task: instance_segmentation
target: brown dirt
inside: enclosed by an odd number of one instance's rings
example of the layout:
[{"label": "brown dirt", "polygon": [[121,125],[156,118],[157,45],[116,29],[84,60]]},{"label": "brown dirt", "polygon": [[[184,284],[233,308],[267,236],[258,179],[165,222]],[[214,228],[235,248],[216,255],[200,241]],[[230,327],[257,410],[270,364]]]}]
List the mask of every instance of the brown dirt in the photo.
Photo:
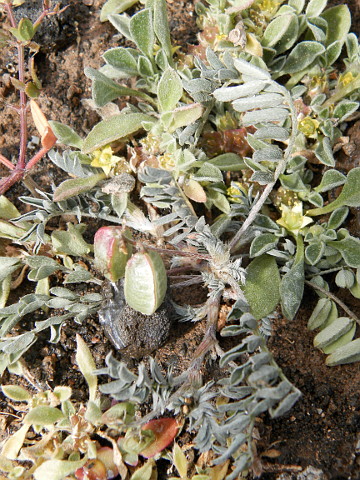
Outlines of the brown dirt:
[{"label": "brown dirt", "polygon": [[[260,439],[256,445],[264,468],[263,479],[274,480],[280,473],[311,465],[324,471],[327,480],[360,480],[359,442],[360,438],[360,370],[358,364],[331,368],[324,366],[324,355],[312,347],[313,333],[306,330],[306,322],[317,299],[306,292],[307,303],[292,323],[280,317],[274,322],[274,333],[269,343],[277,361],[288,377],[303,392],[303,397],[286,417],[273,421],[266,417],[259,423]],[[106,50],[121,43],[110,23],[99,24],[98,15],[103,0],[70,1],[72,23],[60,47],[36,56],[37,71],[43,85],[43,89],[39,102],[47,117],[70,125],[79,133],[85,135],[98,119],[97,114],[86,107],[80,100],[91,97],[90,82],[82,73],[85,66],[97,67],[101,66],[101,54]],[[45,386],[69,385],[73,388],[75,400],[86,401],[86,388],[75,364],[75,334],[79,333],[91,347],[96,363],[100,367],[111,346],[95,318],[90,318],[81,325],[71,324],[64,326],[59,344],[50,344],[45,336],[40,338],[35,348],[27,354],[25,360],[36,381]],[[199,323],[194,325],[177,325],[167,345],[157,351],[156,357],[163,366],[172,365],[177,373],[187,367],[191,354],[200,342],[204,331],[204,325]],[[173,39],[182,46],[195,41],[197,30],[193,3],[177,0],[168,2]],[[0,110],[0,150],[6,156],[16,155],[19,135],[17,114],[8,107]],[[0,60],[0,98],[8,104],[17,100],[9,79],[13,69],[13,57],[6,51]],[[35,168],[34,177],[46,191],[51,191],[52,182],[57,183],[58,170],[46,159]],[[351,163],[359,160],[359,123],[351,132],[351,148],[339,154],[339,161]],[[11,415],[2,417],[1,425],[4,432],[14,429],[13,416],[17,413],[0,397],[0,410]],[[330,3],[348,3],[352,10],[354,20],[353,31],[360,32],[360,12],[358,0]],[[29,193],[20,182],[9,191],[9,198],[22,208],[17,197]],[[358,212],[354,212],[350,222],[353,235],[359,236]],[[192,303],[200,302],[205,292],[198,291],[198,295],[191,294]],[[20,380],[5,373],[2,379],[3,384]],[[0,166],[0,174],[6,174],[4,167]],[[23,295],[19,288],[13,295]],[[355,310],[359,314],[359,306],[351,305]],[[189,294],[183,293],[186,300]]]}]

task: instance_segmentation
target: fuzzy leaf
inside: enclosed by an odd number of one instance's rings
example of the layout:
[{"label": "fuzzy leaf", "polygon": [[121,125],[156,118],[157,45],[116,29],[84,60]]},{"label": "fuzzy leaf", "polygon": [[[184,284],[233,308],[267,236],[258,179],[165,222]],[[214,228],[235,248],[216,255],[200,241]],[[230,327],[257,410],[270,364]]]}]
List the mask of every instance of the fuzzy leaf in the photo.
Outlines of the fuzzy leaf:
[{"label": "fuzzy leaf", "polygon": [[307,17],[315,17],[319,16],[326,6],[327,4],[327,0],[310,0],[310,1],[307,6],[306,9],[305,13]]},{"label": "fuzzy leaf", "polygon": [[24,424],[13,434],[6,440],[2,447],[1,452],[1,456],[14,461],[17,457],[21,448],[22,448],[27,433],[31,425]]},{"label": "fuzzy leaf", "polygon": [[93,188],[102,180],[107,177],[105,173],[99,173],[83,178],[79,178],[66,180],[63,182],[55,189],[53,198],[55,202],[59,202],[91,190]]},{"label": "fuzzy leaf", "polygon": [[72,223],[67,224],[68,231],[55,230],[51,236],[51,240],[54,250],[59,253],[78,256],[82,256],[87,254],[91,251],[91,246],[82,238],[83,225],[73,225]]},{"label": "fuzzy leaf", "polygon": [[82,338],[77,333],[76,340],[77,344],[76,355],[76,362],[89,387],[89,401],[95,401],[96,397],[97,389],[97,375],[93,374],[96,368],[94,360],[91,354],[90,350]]},{"label": "fuzzy leaf", "polygon": [[278,54],[282,53],[289,49],[294,44],[297,39],[299,28],[299,22],[297,16],[292,13],[287,14],[276,17],[270,22],[265,31],[263,36],[262,43],[265,46],[274,48]]},{"label": "fuzzy leaf", "polygon": [[138,253],[131,257],[126,266],[125,275],[124,291],[126,300],[129,305],[136,310],[146,315],[151,315],[157,310],[162,303],[165,297],[167,286],[167,279],[164,265],[160,255],[155,252],[151,251],[150,252]]},{"label": "fuzzy leaf", "polygon": [[345,334],[351,330],[354,324],[354,321],[346,317],[339,317],[328,326],[322,330],[315,336],[314,341],[314,346],[320,349],[323,349],[331,344],[336,341]]},{"label": "fuzzy leaf", "polygon": [[326,365],[330,366],[334,366],[344,364],[352,363],[360,360],[360,338],[359,338],[347,344],[337,349],[337,350],[327,357],[326,361]]},{"label": "fuzzy leaf", "polygon": [[99,108],[105,105],[109,102],[121,96],[132,96],[139,97],[152,102],[151,98],[146,94],[140,91],[129,88],[118,84],[102,73],[90,67],[86,67],[84,71],[85,75],[92,80],[92,96],[95,103]]},{"label": "fuzzy leaf", "polygon": [[323,176],[319,185],[313,189],[317,192],[321,192],[322,193],[328,191],[341,185],[345,183],[346,181],[346,176],[337,170],[333,169],[330,169],[325,172]]},{"label": "fuzzy leaf", "polygon": [[234,109],[239,112],[243,112],[257,108],[266,108],[277,107],[283,103],[284,97],[277,93],[264,93],[266,94],[257,95],[239,99],[233,101],[232,105]]},{"label": "fuzzy leaf", "polygon": [[338,198],[331,203],[323,207],[319,208],[311,209],[306,212],[306,215],[312,216],[316,216],[321,215],[332,212],[337,208],[344,206],[355,207],[360,207],[360,190],[358,187],[360,183],[360,167],[352,169],[347,176],[347,178],[341,193]]},{"label": "fuzzy leaf", "polygon": [[172,65],[173,62],[172,57],[172,48],[170,34],[170,30],[168,21],[166,0],[157,0],[153,2],[154,16],[153,20],[155,33],[162,47],[161,51],[165,53],[169,65]]},{"label": "fuzzy leaf", "polygon": [[171,111],[175,108],[183,93],[183,89],[181,80],[179,76],[176,71],[172,67],[168,67],[163,73],[158,84],[157,92],[158,96],[158,99],[161,111]]},{"label": "fuzzy leaf", "polygon": [[323,242],[319,241],[313,243],[306,247],[305,252],[306,259],[309,263],[311,265],[316,265],[320,260],[324,252],[325,248],[325,246]]},{"label": "fuzzy leaf", "polygon": [[289,115],[289,111],[285,108],[276,107],[272,108],[267,108],[259,110],[248,112],[244,115],[242,122],[244,126],[255,125],[260,123],[269,122],[283,122]]},{"label": "fuzzy leaf", "polygon": [[130,32],[133,40],[136,44],[141,52],[146,55],[151,60],[153,56],[153,51],[155,42],[155,38],[152,17],[152,12],[150,8],[148,8],[140,11],[131,17],[130,22]]},{"label": "fuzzy leaf", "polygon": [[252,314],[256,319],[260,319],[273,312],[279,302],[280,297],[279,293],[280,277],[275,258],[268,255],[263,255],[254,259],[247,268],[247,273],[244,291],[245,296],[250,305],[250,310]]},{"label": "fuzzy leaf", "polygon": [[15,271],[22,265],[21,260],[15,257],[0,257],[0,283],[4,280]]},{"label": "fuzzy leaf", "polygon": [[330,313],[332,309],[332,301],[327,298],[320,298],[311,315],[308,321],[307,326],[309,330],[313,330],[320,327],[326,323],[328,319]]},{"label": "fuzzy leaf", "polygon": [[338,40],[344,43],[351,26],[351,15],[349,9],[346,5],[338,5],[324,11],[320,16],[327,21],[328,26],[327,31],[327,35],[325,41],[325,45],[328,46],[334,42]]},{"label": "fuzzy leaf", "polygon": [[86,457],[82,459],[77,461],[61,460],[47,460],[42,463],[39,467],[37,467],[33,474],[35,480],[62,480],[68,476],[74,473],[77,469],[82,467],[86,463],[87,459]]},{"label": "fuzzy leaf", "polygon": [[45,405],[41,405],[35,407],[31,409],[24,419],[24,423],[27,424],[43,426],[56,424],[58,421],[64,418],[62,411],[57,408],[52,407]]},{"label": "fuzzy leaf", "polygon": [[328,137],[324,137],[321,141],[319,141],[318,145],[315,150],[315,154],[319,161],[328,166],[333,167],[335,166],[335,159],[334,159],[332,150],[330,140]]},{"label": "fuzzy leaf", "polygon": [[230,153],[225,153],[217,156],[207,161],[207,163],[215,166],[223,171],[240,171],[245,168],[245,166],[240,156],[234,153],[228,152]]},{"label": "fuzzy leaf", "polygon": [[344,346],[348,344],[352,341],[355,334],[356,328],[356,324],[354,321],[351,329],[339,338],[322,349],[323,352],[328,355],[334,352],[339,348]]},{"label": "fuzzy leaf", "polygon": [[100,21],[103,22],[107,20],[108,20],[108,15],[113,14],[118,14],[124,12],[137,2],[139,0],[108,0],[102,7],[101,11],[100,12]]},{"label": "fuzzy leaf", "polygon": [[270,80],[271,78],[270,73],[242,59],[234,59],[234,65],[237,70],[244,75],[252,77],[254,77],[254,79],[265,80]]},{"label": "fuzzy leaf", "polygon": [[11,399],[12,400],[21,402],[28,401],[32,398],[32,395],[24,388],[20,386],[14,385],[3,385],[1,388],[4,395]]},{"label": "fuzzy leaf", "polygon": [[284,67],[281,73],[288,74],[299,72],[303,70],[311,64],[313,63],[316,58],[325,52],[325,47],[321,44],[317,42],[313,41],[304,41],[299,43],[293,48],[291,52],[288,56]]},{"label": "fuzzy leaf", "polygon": [[137,63],[138,52],[134,50],[133,53],[130,49],[122,47],[117,47],[107,50],[103,55],[103,57],[107,63],[116,68],[120,70],[130,76],[134,76],[138,74]]},{"label": "fuzzy leaf", "polygon": [[297,238],[297,249],[295,259],[290,271],[285,274],[280,283],[280,292],[282,309],[284,314],[289,320],[293,319],[300,305],[303,296],[304,286],[304,248],[302,239],[299,235]]},{"label": "fuzzy leaf", "polygon": [[140,113],[127,113],[129,114],[120,113],[98,123],[90,132],[84,141],[83,148],[83,153],[90,153],[114,141],[122,139],[142,129],[142,122],[154,122],[154,118],[148,115]]},{"label": "fuzzy leaf", "polygon": [[[243,97],[246,97],[246,99],[252,95],[256,95],[265,87],[266,83],[265,81],[259,80],[260,81],[248,82],[242,85],[231,87],[223,87],[216,90],[212,93],[217,101],[224,102],[234,101]],[[257,107],[249,107],[249,109],[255,108]]]},{"label": "fuzzy leaf", "polygon": [[338,208],[331,213],[328,223],[328,228],[331,229],[335,230],[339,227],[340,227],[347,217],[349,213],[349,208],[345,206]]},{"label": "fuzzy leaf", "polygon": [[360,267],[360,239],[355,237],[349,236],[339,241],[328,241],[327,245],[331,246],[337,249],[341,254],[344,260],[348,266],[356,268]]},{"label": "fuzzy leaf", "polygon": [[142,467],[136,470],[131,477],[130,480],[151,480],[153,470],[155,463],[153,460],[150,460],[144,464]]},{"label": "fuzzy leaf", "polygon": [[250,249],[250,256],[251,258],[259,256],[276,247],[278,242],[278,238],[274,235],[270,233],[264,233],[256,237],[252,242]]},{"label": "fuzzy leaf", "polygon": [[223,177],[221,172],[219,168],[213,165],[208,162],[205,162],[200,168],[193,177],[193,179],[199,182],[203,181],[216,183],[217,182],[221,182],[223,181]]},{"label": "fuzzy leaf", "polygon": [[53,132],[57,138],[59,143],[81,149],[83,140],[81,138],[72,128],[59,122],[53,121],[48,121],[51,127]]}]

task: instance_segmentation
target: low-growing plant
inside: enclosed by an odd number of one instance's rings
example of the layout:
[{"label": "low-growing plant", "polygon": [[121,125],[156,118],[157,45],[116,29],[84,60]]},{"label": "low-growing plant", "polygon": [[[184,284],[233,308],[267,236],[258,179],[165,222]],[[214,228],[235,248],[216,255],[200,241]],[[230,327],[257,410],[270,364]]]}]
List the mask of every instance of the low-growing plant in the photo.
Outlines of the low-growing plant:
[{"label": "low-growing plant", "polygon": [[[290,0],[286,3],[252,1],[244,2],[212,0],[196,6],[202,31],[199,44],[186,55],[171,44],[165,0],[145,0],[145,7],[131,16],[120,12],[136,2],[108,1],[104,6],[102,21],[106,19],[134,46],[113,48],[102,54],[106,64],[98,70],[87,68],[84,73],[92,80],[92,97],[99,110],[111,101],[118,113],[103,118],[84,139],[68,126],[49,120],[50,127],[65,149],[48,153],[53,163],[71,175],[52,192],[20,198],[33,209],[21,215],[5,197],[0,198],[1,237],[12,241],[18,248],[12,257],[1,257],[1,368],[15,370],[23,353],[33,345],[39,332],[49,327],[53,343],[59,340],[61,325],[71,318],[80,323],[90,314],[103,311],[104,293],[86,293],[86,283],[102,285],[104,277],[118,289],[122,281],[126,304],[145,315],[153,315],[163,303],[169,289],[203,283],[209,296],[202,306],[172,305],[181,321],[206,320],[205,334],[187,370],[178,376],[165,372],[150,357],[149,370],[140,362],[137,374],[109,353],[105,367],[96,371],[113,379],[99,390],[126,405],[148,405],[148,413],[136,422],[134,417],[123,427],[124,437],[118,444],[124,462],[136,466],[139,453],[146,451],[146,441],[135,427],[153,425],[167,411],[181,418],[186,428],[194,433],[194,447],[201,452],[211,451],[212,466],[192,473],[195,480],[217,477],[233,480],[251,467],[256,457],[255,429],[258,416],[266,411],[274,419],[288,412],[301,395],[274,360],[265,340],[271,333],[271,318],[278,305],[288,321],[293,321],[302,303],[305,286],[313,289],[320,297],[308,321],[309,330],[319,329],[313,344],[326,354],[329,367],[360,360],[360,338],[354,339],[358,318],[330,288],[331,280],[359,299],[360,241],[345,228],[351,208],[360,206],[358,187],[360,168],[354,168],[346,174],[339,171],[333,153],[344,144],[348,122],[358,117],[360,49],[356,36],[350,32],[350,12],[344,4],[325,10],[326,1]],[[14,274],[21,281],[28,270],[27,278],[36,283],[35,293],[22,297],[17,304],[5,306]],[[207,353],[213,352],[224,372],[222,379],[202,384],[201,371]],[[16,336],[11,330],[26,315],[41,309],[47,318],[36,321],[33,329]],[[227,323],[219,335],[233,338],[233,347],[224,352],[216,333],[220,308],[225,303],[229,308]],[[87,217],[113,224],[99,227],[92,244],[83,239]],[[172,461],[182,479],[191,473],[179,446],[174,446]],[[151,460],[134,473],[132,480],[150,478],[155,465]],[[91,398],[85,413],[94,425],[100,406]],[[49,235],[48,222],[67,217],[66,230],[56,229]],[[66,286],[50,288],[50,276],[59,272]],[[119,96],[131,99],[121,111],[116,103]],[[327,195],[341,186],[341,192],[334,201]],[[91,443],[95,432],[92,426],[87,437]],[[137,83],[130,88],[127,81],[134,76]],[[71,287],[81,284],[84,294]],[[337,66],[342,51],[343,67]]]},{"label": "low-growing plant", "polygon": [[[0,30],[0,45],[8,50],[16,47],[17,53],[17,60],[18,78],[11,77],[12,86],[19,92],[19,105],[7,105],[19,114],[20,124],[19,155],[15,164],[0,153],[0,162],[9,169],[10,175],[1,179],[0,184],[0,195],[4,194],[13,184],[20,180],[24,180],[30,191],[35,192],[36,185],[25,178],[34,166],[43,158],[56,143],[56,138],[45,116],[34,99],[40,95],[41,83],[36,73],[34,58],[40,47],[33,40],[37,30],[46,16],[57,14],[61,11],[57,5],[52,9],[50,0],[45,0],[42,5],[42,10],[38,18],[33,23],[29,18],[23,17],[17,22],[14,13],[14,8],[25,2],[18,0],[1,0],[0,6],[6,13],[11,26]],[[28,160],[27,155],[28,131],[28,120],[27,120],[29,105],[31,109],[32,118],[40,136],[41,149]],[[27,63],[25,53],[29,53]]]}]

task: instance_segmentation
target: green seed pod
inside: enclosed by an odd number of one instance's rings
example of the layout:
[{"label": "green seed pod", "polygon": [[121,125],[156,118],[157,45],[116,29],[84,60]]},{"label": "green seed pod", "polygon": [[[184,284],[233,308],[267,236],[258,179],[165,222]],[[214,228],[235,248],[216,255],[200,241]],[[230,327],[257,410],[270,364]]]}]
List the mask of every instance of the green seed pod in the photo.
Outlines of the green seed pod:
[{"label": "green seed pod", "polygon": [[131,257],[126,266],[125,273],[124,292],[126,301],[130,307],[146,315],[151,315],[157,310],[164,300],[167,288],[167,278],[165,268],[162,259],[158,253],[151,251],[149,252],[137,253]]},{"label": "green seed pod", "polygon": [[[94,239],[94,246],[95,268],[102,272],[105,277],[112,282],[115,282],[124,276],[126,264],[132,252],[132,245],[127,243],[124,238],[124,231],[122,227],[112,226],[100,228],[96,233]],[[125,232],[130,236],[129,232]]]}]

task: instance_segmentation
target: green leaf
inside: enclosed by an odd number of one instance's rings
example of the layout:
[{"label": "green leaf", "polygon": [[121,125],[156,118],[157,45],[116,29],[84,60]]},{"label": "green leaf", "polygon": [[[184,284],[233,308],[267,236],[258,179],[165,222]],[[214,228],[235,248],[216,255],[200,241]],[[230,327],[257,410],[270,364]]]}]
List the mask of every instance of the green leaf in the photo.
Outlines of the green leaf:
[{"label": "green leaf", "polygon": [[19,258],[13,257],[0,257],[0,283],[4,280],[19,268],[22,264],[21,260]]},{"label": "green leaf", "polygon": [[35,33],[35,30],[33,25],[30,19],[23,17],[20,21],[17,28],[9,28],[9,31],[21,42],[27,43],[28,42],[32,39]]},{"label": "green leaf", "polygon": [[230,153],[225,153],[217,156],[206,162],[218,168],[223,171],[240,171],[244,169],[245,165],[242,160],[240,156],[234,153],[228,152]]},{"label": "green leaf", "polygon": [[55,202],[59,202],[91,190],[93,188],[102,180],[107,177],[105,173],[99,173],[83,178],[79,178],[66,180],[63,182],[55,189],[53,198]]},{"label": "green leaf", "polygon": [[246,283],[245,282],[244,293],[246,298],[249,303],[251,313],[256,319],[260,319],[273,312],[279,302],[280,296],[279,291],[280,281],[280,277],[275,258],[268,255],[263,255],[254,259],[247,268]]},{"label": "green leaf", "polygon": [[305,13],[307,17],[315,17],[319,16],[326,6],[327,4],[327,0],[310,0],[310,1],[307,6]]},{"label": "green leaf", "polygon": [[108,20],[108,15],[113,14],[118,14],[124,12],[137,2],[139,0],[108,0],[102,7],[101,11],[100,12],[100,21],[103,22],[107,20]]},{"label": "green leaf", "polygon": [[330,169],[325,172],[321,180],[320,184],[316,187],[313,189],[317,192],[321,192],[322,193],[328,191],[341,185],[345,183],[346,181],[346,176],[337,170],[333,169]]},{"label": "green leaf", "polygon": [[360,338],[359,338],[347,344],[337,349],[337,350],[327,357],[326,361],[326,365],[330,366],[334,366],[344,364],[352,363],[360,360]]},{"label": "green leaf", "polygon": [[354,321],[346,317],[339,317],[328,326],[322,330],[315,336],[314,341],[314,346],[320,349],[323,349],[339,339],[341,337],[352,329],[354,324]]},{"label": "green leaf", "polygon": [[97,389],[97,375],[93,374],[96,368],[94,360],[91,354],[90,350],[82,338],[77,333],[76,338],[77,345],[76,352],[76,362],[89,387],[89,401],[95,401],[96,397]]},{"label": "green leaf", "polygon": [[349,236],[339,241],[328,241],[327,245],[331,246],[338,250],[341,254],[344,260],[348,266],[356,268],[360,267],[360,238]]},{"label": "green leaf", "polygon": [[330,140],[328,137],[324,137],[323,139],[318,142],[318,145],[315,150],[315,154],[318,160],[324,164],[328,166],[333,167],[335,166],[335,161],[332,150]]},{"label": "green leaf", "polygon": [[211,204],[215,205],[219,210],[226,214],[230,214],[231,209],[228,201],[225,195],[222,193],[214,189],[208,187],[206,193],[207,199],[206,206],[210,208],[211,208]]},{"label": "green leaf", "polygon": [[342,206],[356,207],[360,207],[360,191],[359,187],[360,181],[360,167],[352,169],[347,176],[345,184],[338,198],[331,203],[323,207],[319,208],[311,209],[306,212],[306,215],[311,216],[316,216],[325,214],[329,213]]},{"label": "green leaf", "polygon": [[158,84],[157,92],[160,109],[162,111],[171,111],[175,108],[183,93],[183,89],[181,80],[179,76],[176,71],[172,67],[168,67],[163,73]]},{"label": "green leaf", "polygon": [[349,212],[349,208],[345,206],[341,207],[340,207],[333,211],[331,215],[330,216],[328,223],[328,228],[331,229],[335,230],[340,227],[347,217]]},{"label": "green leaf", "polygon": [[128,48],[118,47],[107,50],[103,55],[103,57],[107,63],[116,68],[120,70],[130,76],[134,76],[138,74],[137,61],[138,56],[139,58],[139,52]]},{"label": "green leaf", "polygon": [[263,233],[253,239],[250,249],[250,256],[251,258],[259,256],[276,247],[278,241],[278,237],[270,233]]},{"label": "green leaf", "polygon": [[328,25],[327,34],[325,41],[325,45],[328,46],[334,42],[338,40],[344,43],[351,26],[351,15],[349,9],[346,5],[338,5],[328,9],[321,14],[321,18],[323,18],[327,21]]},{"label": "green leaf", "polygon": [[152,104],[154,103],[151,97],[140,91],[123,86],[118,84],[100,72],[90,67],[86,67],[84,70],[85,75],[92,80],[92,95],[95,103],[99,108],[105,105],[109,102],[121,96],[133,96],[141,98]]},{"label": "green leaf", "polygon": [[[29,425],[24,424],[12,435],[6,440],[2,447],[1,452],[1,456],[9,459],[13,460],[17,459],[19,452],[22,447],[26,437],[26,435],[30,427]],[[14,474],[13,470],[12,471]]]},{"label": "green leaf", "polygon": [[280,122],[284,122],[289,115],[289,111],[285,108],[275,107],[273,108],[267,108],[259,110],[248,112],[244,115],[242,122],[243,126],[255,125],[266,122],[271,122],[275,121]]},{"label": "green leaf", "polygon": [[325,246],[323,242],[319,241],[313,243],[306,247],[305,252],[305,256],[310,265],[316,265],[320,260],[324,252],[325,248]]},{"label": "green leaf", "polygon": [[164,300],[167,288],[167,277],[163,261],[159,254],[152,251],[142,253],[138,253],[132,256],[128,262],[126,267],[125,274],[124,291],[126,300],[129,305],[136,310],[146,315],[151,315],[158,309]]},{"label": "green leaf", "polygon": [[189,466],[185,455],[177,443],[175,443],[173,449],[173,461],[176,468],[181,478],[186,478],[188,469]]},{"label": "green leaf", "polygon": [[285,274],[280,283],[280,293],[282,309],[283,313],[289,320],[293,319],[300,305],[303,296],[304,286],[304,248],[302,238],[299,234],[296,239],[297,243],[297,249],[295,259],[290,271]]},{"label": "green leaf", "polygon": [[221,172],[219,168],[215,166],[208,162],[205,162],[196,173],[193,177],[193,179],[199,182],[205,181],[206,182],[211,182],[215,183],[219,182],[223,182],[223,177]]},{"label": "green leaf", "polygon": [[340,102],[339,102],[334,109],[333,115],[334,117],[339,119],[339,122],[343,122],[344,120],[355,112],[359,109],[359,102],[352,102],[348,100],[344,100]]},{"label": "green leaf", "polygon": [[20,212],[18,210],[8,198],[1,194],[0,199],[0,218],[4,220],[8,220],[16,218],[20,216]]},{"label": "green leaf", "polygon": [[140,113],[120,113],[98,123],[90,132],[84,141],[83,148],[83,153],[90,153],[114,141],[122,139],[134,133],[143,128],[142,126],[142,122],[155,122],[154,117]]},{"label": "green leaf", "polygon": [[140,11],[131,17],[130,22],[130,32],[133,40],[136,44],[141,52],[145,55],[152,61],[153,59],[153,55],[155,40],[154,30],[152,18],[152,12],[150,8],[145,9]]},{"label": "green leaf", "polygon": [[172,56],[172,49],[168,19],[166,1],[164,0],[155,0],[153,3],[154,15],[153,19],[154,25],[154,30],[162,48],[162,50],[165,54],[170,67],[173,63]]},{"label": "green leaf", "polygon": [[288,56],[283,70],[282,71],[283,74],[289,74],[299,72],[303,70],[311,64],[313,63],[316,58],[325,52],[325,47],[321,44],[317,42],[313,41],[304,41],[299,43],[293,48],[291,52]]},{"label": "green leaf", "polygon": [[53,121],[49,121],[49,123],[53,132],[57,138],[59,143],[81,149],[83,140],[72,128],[59,122]]},{"label": "green leaf", "polygon": [[68,231],[63,231],[57,230],[52,233],[51,238],[52,244],[55,251],[59,253],[77,256],[83,256],[87,254],[91,251],[91,246],[84,240],[82,236],[83,228],[83,224],[75,225],[69,222],[67,225]]},{"label": "green leaf", "polygon": [[58,421],[64,418],[64,414],[57,408],[52,407],[45,405],[41,405],[35,407],[31,409],[24,419],[24,423],[27,424],[43,426],[52,425],[56,424]]},{"label": "green leaf", "polygon": [[332,301],[327,298],[321,298],[318,302],[313,311],[308,321],[307,326],[309,330],[313,330],[320,327],[326,323],[331,312],[332,308]]},{"label": "green leaf", "polygon": [[4,395],[14,401],[25,402],[29,401],[32,397],[32,395],[24,388],[20,386],[14,385],[2,385],[1,389]]},{"label": "green leaf", "polygon": [[62,480],[68,476],[72,474],[79,468],[83,467],[87,460],[87,456],[82,459],[77,461],[61,460],[47,460],[42,463],[39,467],[37,467],[33,474],[35,480]]},{"label": "green leaf", "polygon": [[11,287],[11,277],[10,275],[7,277],[2,281],[0,281],[0,309],[4,307],[5,307],[6,304],[10,293]]},{"label": "green leaf", "polygon": [[202,116],[204,111],[204,107],[198,103],[188,105],[179,107],[172,112],[172,120],[169,129],[169,134],[173,132],[178,128],[189,125],[193,123]]},{"label": "green leaf", "polygon": [[282,53],[291,48],[297,39],[299,30],[299,22],[296,14],[291,13],[277,16],[270,22],[265,31],[263,36],[262,43],[265,46],[274,48],[278,54]]},{"label": "green leaf", "polygon": [[155,464],[154,460],[150,459],[143,466],[135,471],[131,477],[130,480],[150,480],[152,475],[153,469]]}]

